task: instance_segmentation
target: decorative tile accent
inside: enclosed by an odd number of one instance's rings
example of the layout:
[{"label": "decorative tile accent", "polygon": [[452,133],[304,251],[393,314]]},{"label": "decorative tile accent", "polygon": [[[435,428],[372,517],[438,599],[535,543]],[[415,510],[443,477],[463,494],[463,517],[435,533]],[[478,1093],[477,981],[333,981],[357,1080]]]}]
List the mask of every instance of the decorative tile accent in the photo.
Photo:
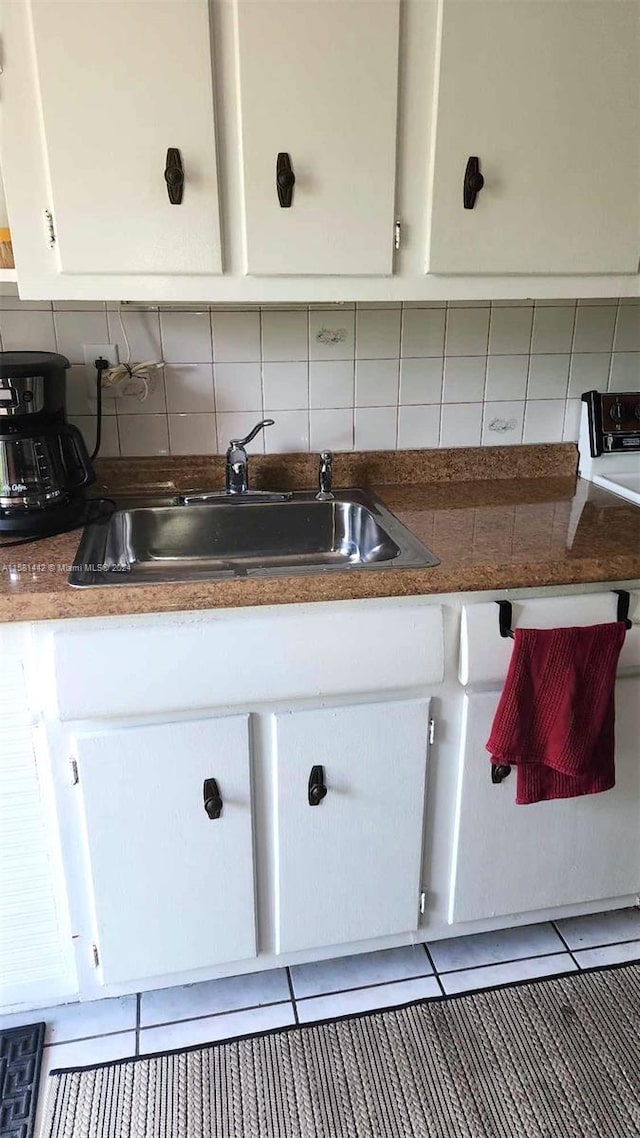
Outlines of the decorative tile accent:
[{"label": "decorative tile accent", "polygon": [[496,401],[485,404],[482,440],[482,445],[516,445],[522,442],[525,407],[524,401]]}]

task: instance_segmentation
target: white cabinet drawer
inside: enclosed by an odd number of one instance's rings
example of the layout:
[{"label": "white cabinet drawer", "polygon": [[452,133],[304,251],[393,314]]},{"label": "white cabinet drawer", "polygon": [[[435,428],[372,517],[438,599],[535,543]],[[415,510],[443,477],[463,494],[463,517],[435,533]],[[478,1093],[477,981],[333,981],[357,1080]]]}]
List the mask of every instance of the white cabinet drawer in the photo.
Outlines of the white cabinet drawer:
[{"label": "white cabinet drawer", "polygon": [[[464,606],[462,611],[459,674],[460,682],[465,685],[501,685],[506,675],[513,646],[512,639],[500,637],[498,617],[499,613],[497,602]],[[513,600],[513,627],[546,628],[581,626],[610,622],[616,620],[617,596],[612,590],[596,594]],[[640,668],[640,593],[631,593],[629,616],[637,624],[627,633],[620,657],[620,668]]]},{"label": "white cabinet drawer", "polygon": [[54,633],[54,653],[58,714],[62,720],[109,716],[143,715],[207,707],[247,705],[281,699],[322,698],[351,694],[412,688],[443,681],[443,625],[440,605],[384,603],[359,605],[342,610],[339,605],[318,605],[272,610],[222,613],[193,620],[158,619],[154,621]]}]

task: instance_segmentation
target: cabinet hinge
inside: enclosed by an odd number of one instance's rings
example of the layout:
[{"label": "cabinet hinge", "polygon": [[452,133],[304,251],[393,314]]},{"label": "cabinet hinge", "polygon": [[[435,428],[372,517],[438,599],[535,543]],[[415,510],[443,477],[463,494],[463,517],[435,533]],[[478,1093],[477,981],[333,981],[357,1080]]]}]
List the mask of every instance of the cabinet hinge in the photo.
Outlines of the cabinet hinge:
[{"label": "cabinet hinge", "polygon": [[56,235],[52,212],[48,209],[44,209],[44,214],[46,231],[49,248],[53,249],[56,243]]},{"label": "cabinet hinge", "polygon": [[98,948],[94,943],[92,946],[92,955],[93,959],[94,967],[98,968],[100,963]]},{"label": "cabinet hinge", "polygon": [[394,246],[395,250],[399,250],[401,243],[401,224],[400,220],[396,220],[394,228]]},{"label": "cabinet hinge", "polygon": [[426,910],[426,891],[421,891],[419,901],[419,909],[420,915],[424,915]]},{"label": "cabinet hinge", "polygon": [[428,729],[428,739],[429,745],[433,745],[435,740],[435,721],[432,716],[429,720]]},{"label": "cabinet hinge", "polygon": [[77,785],[79,781],[78,763],[75,759],[71,758],[69,761],[70,763],[72,779],[72,785]]}]

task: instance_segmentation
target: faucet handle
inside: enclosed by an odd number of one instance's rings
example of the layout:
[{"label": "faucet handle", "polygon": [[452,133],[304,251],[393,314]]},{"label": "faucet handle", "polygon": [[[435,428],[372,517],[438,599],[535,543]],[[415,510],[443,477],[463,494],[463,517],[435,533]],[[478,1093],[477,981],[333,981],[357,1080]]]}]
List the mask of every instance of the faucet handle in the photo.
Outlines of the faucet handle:
[{"label": "faucet handle", "polygon": [[238,447],[243,448],[252,441],[259,431],[275,423],[274,419],[266,419],[257,423],[245,438],[239,439],[234,439],[230,440],[229,447],[234,448]]}]

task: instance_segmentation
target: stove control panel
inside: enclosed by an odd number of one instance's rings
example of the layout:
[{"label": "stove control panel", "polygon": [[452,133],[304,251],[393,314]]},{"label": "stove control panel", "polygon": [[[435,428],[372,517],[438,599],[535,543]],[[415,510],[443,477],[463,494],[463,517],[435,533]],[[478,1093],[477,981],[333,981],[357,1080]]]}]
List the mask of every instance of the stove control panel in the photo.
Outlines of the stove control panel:
[{"label": "stove control panel", "polygon": [[582,400],[587,404],[590,448],[592,457],[598,457],[604,454],[618,452],[640,451],[640,392],[606,393],[591,391],[582,394]]}]

